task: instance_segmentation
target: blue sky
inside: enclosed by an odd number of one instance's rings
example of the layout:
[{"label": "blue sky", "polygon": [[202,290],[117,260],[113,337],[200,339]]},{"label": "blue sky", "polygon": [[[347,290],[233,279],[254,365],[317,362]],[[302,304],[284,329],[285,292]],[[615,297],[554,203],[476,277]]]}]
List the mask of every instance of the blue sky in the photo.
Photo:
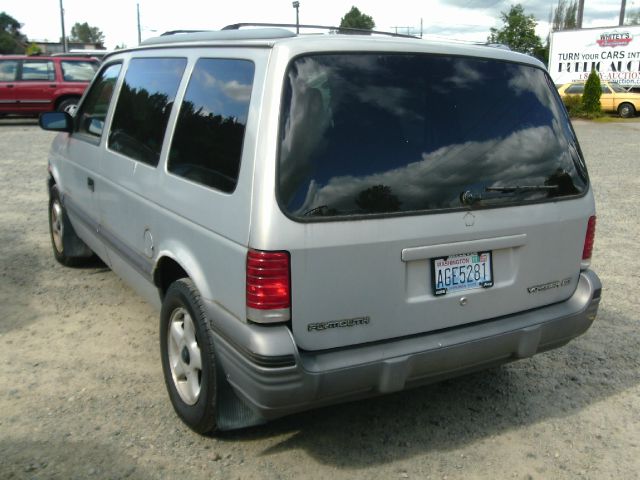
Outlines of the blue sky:
[{"label": "blue sky", "polygon": [[[67,34],[74,22],[87,22],[103,31],[107,47],[112,48],[118,44],[137,45],[136,2],[140,7],[143,40],[168,30],[183,29],[218,29],[230,23],[254,21],[259,22],[295,22],[295,11],[290,0],[237,0],[233,1],[207,0],[181,0],[177,2],[162,2],[150,0],[111,0],[107,2],[92,0],[63,0]],[[408,26],[418,31],[423,18],[424,32],[429,36],[484,42],[491,26],[500,26],[499,15],[501,11],[507,11],[512,2],[497,0],[397,0],[393,1],[353,0],[300,0],[300,23],[336,25],[353,4],[375,19],[377,29],[406,32]],[[56,41],[61,33],[59,0],[0,0],[0,11],[5,11],[23,24],[22,30],[30,39]],[[585,0],[584,27],[609,26],[617,24],[621,0]],[[527,13],[534,14],[539,21],[538,34],[544,38],[548,31],[547,20],[557,0],[546,1],[525,0],[521,2]],[[627,10],[640,8],[640,0],[627,0]]]}]

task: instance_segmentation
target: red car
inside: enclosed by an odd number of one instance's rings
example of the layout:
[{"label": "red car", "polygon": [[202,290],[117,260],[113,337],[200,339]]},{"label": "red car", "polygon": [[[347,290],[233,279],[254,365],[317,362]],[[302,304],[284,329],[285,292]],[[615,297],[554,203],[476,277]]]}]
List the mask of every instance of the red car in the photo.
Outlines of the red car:
[{"label": "red car", "polygon": [[64,111],[77,104],[89,83],[92,79],[99,65],[99,61],[91,58],[75,57],[54,57],[9,55],[0,57],[0,115],[11,114],[23,114],[28,115],[57,110]]}]

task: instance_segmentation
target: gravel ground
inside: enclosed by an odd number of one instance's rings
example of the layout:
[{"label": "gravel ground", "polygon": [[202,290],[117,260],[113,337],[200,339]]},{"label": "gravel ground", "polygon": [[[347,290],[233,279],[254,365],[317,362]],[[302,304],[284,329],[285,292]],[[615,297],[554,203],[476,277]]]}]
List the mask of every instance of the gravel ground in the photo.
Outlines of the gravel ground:
[{"label": "gravel ground", "polygon": [[45,183],[46,153],[53,135],[39,130],[33,121],[0,120],[0,206],[0,478],[48,479],[134,478],[235,479],[394,479],[398,478],[635,479],[640,471],[640,358],[636,286],[639,282],[640,121],[598,124],[577,121],[575,127],[586,155],[598,203],[598,229],[593,263],[605,286],[599,316],[589,332],[563,348],[496,369],[402,393],[295,415],[263,426],[212,438],[199,436],[183,426],[173,412],[164,388],[157,343],[157,313],[104,266],[71,270],[56,264],[51,254],[48,234]]}]

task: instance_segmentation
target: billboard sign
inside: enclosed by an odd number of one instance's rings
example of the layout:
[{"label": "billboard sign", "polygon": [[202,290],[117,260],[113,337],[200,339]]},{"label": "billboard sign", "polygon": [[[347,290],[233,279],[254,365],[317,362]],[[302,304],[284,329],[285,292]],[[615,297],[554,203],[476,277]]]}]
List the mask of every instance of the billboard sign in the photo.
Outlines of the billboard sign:
[{"label": "billboard sign", "polygon": [[548,69],[555,84],[560,84],[587,79],[590,72],[595,69],[600,75],[601,80],[617,82],[625,86],[640,86],[640,25],[552,32]]}]

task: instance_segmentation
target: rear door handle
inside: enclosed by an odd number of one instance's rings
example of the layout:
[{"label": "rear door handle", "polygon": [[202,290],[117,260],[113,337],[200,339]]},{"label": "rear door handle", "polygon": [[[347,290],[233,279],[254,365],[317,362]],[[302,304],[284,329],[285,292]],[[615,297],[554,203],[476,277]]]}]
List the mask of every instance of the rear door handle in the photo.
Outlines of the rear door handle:
[{"label": "rear door handle", "polygon": [[92,178],[88,177],[87,180],[87,186],[93,193],[95,189],[95,187],[94,181]]}]

